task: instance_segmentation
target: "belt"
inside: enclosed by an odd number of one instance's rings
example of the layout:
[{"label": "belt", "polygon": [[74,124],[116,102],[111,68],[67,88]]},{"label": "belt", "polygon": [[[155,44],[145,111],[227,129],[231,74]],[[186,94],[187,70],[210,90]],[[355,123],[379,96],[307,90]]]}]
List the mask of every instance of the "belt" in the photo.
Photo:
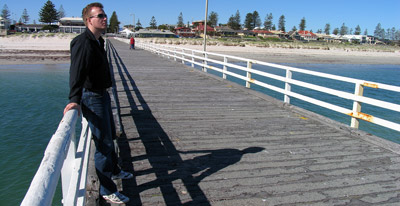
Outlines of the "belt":
[{"label": "belt", "polygon": [[84,92],[85,90],[88,91],[98,93],[102,93],[106,91],[108,89],[94,89],[90,88],[92,89],[84,88]]}]

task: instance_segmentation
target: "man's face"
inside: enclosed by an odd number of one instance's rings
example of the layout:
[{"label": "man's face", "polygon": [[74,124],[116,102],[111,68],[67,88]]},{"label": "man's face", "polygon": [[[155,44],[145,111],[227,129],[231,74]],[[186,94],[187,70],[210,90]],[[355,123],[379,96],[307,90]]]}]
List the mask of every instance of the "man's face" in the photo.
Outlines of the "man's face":
[{"label": "man's face", "polygon": [[91,14],[89,19],[88,22],[92,27],[98,30],[100,30],[105,31],[107,27],[107,17],[105,13],[102,8],[97,7],[93,7],[91,10]]}]

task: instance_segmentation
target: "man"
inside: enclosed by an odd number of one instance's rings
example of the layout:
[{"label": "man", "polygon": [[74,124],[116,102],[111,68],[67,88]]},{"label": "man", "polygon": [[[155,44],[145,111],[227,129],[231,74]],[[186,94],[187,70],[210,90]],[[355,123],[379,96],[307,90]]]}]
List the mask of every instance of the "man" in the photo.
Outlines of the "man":
[{"label": "man", "polygon": [[135,40],[133,36],[130,38],[130,49],[135,49]]},{"label": "man", "polygon": [[113,179],[128,179],[133,177],[133,175],[120,169],[117,164],[118,162],[114,147],[115,128],[111,108],[110,97],[106,88],[112,87],[112,83],[109,65],[104,47],[104,40],[101,36],[107,27],[107,16],[103,9],[103,5],[99,3],[92,3],[83,8],[82,15],[86,27],[86,31],[75,38],[71,42],[70,91],[69,97],[70,103],[64,108],[64,114],[71,109],[76,109],[80,112],[82,110],[83,115],[88,121],[96,148],[95,157],[95,167],[100,183],[100,194],[104,199],[113,203],[125,203],[129,201],[129,198],[118,192]]}]

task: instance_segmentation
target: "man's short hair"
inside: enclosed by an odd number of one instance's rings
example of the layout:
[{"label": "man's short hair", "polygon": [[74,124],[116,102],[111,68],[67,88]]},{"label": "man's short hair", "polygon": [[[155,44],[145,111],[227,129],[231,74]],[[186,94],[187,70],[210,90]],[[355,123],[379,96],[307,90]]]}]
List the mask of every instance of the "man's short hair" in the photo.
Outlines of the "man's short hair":
[{"label": "man's short hair", "polygon": [[87,19],[90,18],[90,13],[92,8],[94,7],[98,7],[102,9],[103,9],[103,5],[100,3],[97,2],[89,4],[82,10],[82,17],[85,25],[87,26]]}]

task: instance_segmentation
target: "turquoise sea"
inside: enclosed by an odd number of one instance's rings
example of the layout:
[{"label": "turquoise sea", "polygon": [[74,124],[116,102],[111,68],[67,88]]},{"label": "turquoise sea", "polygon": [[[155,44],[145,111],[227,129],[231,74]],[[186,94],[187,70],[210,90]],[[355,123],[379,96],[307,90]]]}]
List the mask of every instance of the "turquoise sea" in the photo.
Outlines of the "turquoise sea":
[{"label": "turquoise sea", "polygon": [[[2,182],[0,186],[0,205],[19,205],[23,198],[38,167],[43,156],[44,151],[52,135],[55,131],[63,115],[63,110],[68,101],[68,64],[60,65],[0,65],[0,138],[1,142],[0,147],[0,178]],[[345,65],[323,64],[285,64],[291,66],[372,81],[400,86],[400,65]],[[389,129],[362,122],[361,129],[394,142],[400,143],[400,133]],[[345,124],[350,124],[350,118],[344,115],[332,113],[328,110],[296,100],[292,97],[292,104],[299,106],[330,117]],[[383,100],[400,104],[400,94],[378,91],[370,89],[365,89],[365,96],[376,96]],[[377,112],[380,117],[400,123],[400,114],[363,105],[363,112]],[[322,80],[315,80],[315,84],[330,84],[343,90],[353,91],[355,86],[343,84],[338,85],[334,82]],[[252,88],[282,100],[284,96],[253,85]],[[52,205],[60,205],[61,198],[59,189]],[[281,71],[270,68],[258,68],[279,74]],[[325,96],[326,101],[341,101],[329,96]],[[310,95],[322,95],[311,91],[304,91]],[[300,79],[310,79],[310,76],[299,76]],[[346,106],[351,103],[343,101],[339,103]],[[302,88],[291,87],[295,91]],[[240,81],[233,79],[243,85]]]},{"label": "turquoise sea", "polygon": [[[21,202],[40,163],[49,140],[56,130],[59,123],[63,116],[63,110],[68,100],[68,87],[69,65],[55,65],[0,65],[0,138],[1,142],[0,147],[0,178],[2,181],[0,185],[0,205],[19,205]],[[60,188],[54,200],[54,205],[61,205]]]}]

